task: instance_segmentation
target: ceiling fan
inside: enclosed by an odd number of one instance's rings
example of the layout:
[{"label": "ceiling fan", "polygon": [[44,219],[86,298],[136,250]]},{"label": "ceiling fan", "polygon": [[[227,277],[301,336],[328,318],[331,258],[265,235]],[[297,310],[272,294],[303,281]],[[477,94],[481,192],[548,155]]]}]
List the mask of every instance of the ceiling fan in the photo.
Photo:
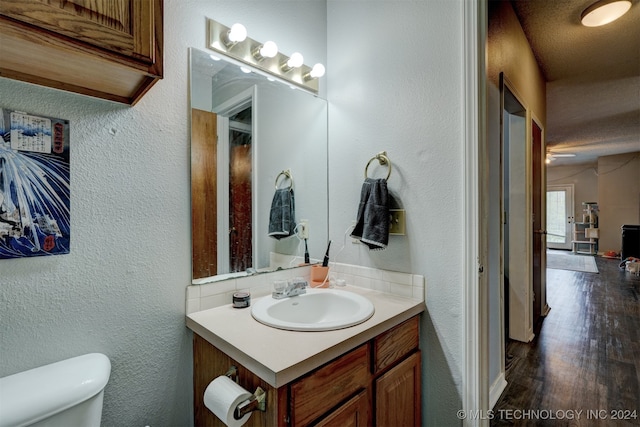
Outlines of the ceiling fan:
[{"label": "ceiling fan", "polygon": [[556,153],[548,152],[546,155],[545,163],[549,164],[551,162],[558,158],[571,158],[576,156],[576,154],[574,153]]}]

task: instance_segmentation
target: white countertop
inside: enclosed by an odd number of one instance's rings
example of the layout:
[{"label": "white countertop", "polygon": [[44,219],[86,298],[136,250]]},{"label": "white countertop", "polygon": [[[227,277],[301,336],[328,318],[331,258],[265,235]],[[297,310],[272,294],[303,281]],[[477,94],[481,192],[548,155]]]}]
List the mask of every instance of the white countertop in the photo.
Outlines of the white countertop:
[{"label": "white countertop", "polygon": [[275,388],[280,387],[322,365],[425,310],[425,305],[423,301],[398,296],[353,286],[341,288],[366,297],[374,304],[375,311],[372,317],[363,323],[348,328],[331,331],[317,332],[301,332],[281,330],[264,325],[253,319],[250,308],[239,309],[233,308],[231,304],[197,312],[187,315],[186,323],[189,328]]}]

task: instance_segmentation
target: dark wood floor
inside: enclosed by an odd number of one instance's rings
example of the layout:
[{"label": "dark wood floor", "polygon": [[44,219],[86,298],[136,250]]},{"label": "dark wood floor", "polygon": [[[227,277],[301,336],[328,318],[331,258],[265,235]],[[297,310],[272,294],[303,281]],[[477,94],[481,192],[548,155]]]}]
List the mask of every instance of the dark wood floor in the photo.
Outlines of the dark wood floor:
[{"label": "dark wood floor", "polygon": [[493,410],[492,426],[640,426],[640,278],[618,269],[618,260],[596,258],[599,274],[547,269],[547,299],[551,310],[542,323],[534,341],[527,343],[512,341],[507,342],[506,378],[508,385]]}]

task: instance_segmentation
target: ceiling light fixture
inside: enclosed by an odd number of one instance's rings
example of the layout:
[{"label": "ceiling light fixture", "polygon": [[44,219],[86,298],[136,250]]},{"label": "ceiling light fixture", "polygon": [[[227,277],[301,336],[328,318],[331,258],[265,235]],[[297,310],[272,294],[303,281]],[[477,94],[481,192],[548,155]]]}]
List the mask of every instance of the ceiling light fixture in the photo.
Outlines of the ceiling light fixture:
[{"label": "ceiling light fixture", "polygon": [[324,75],[325,69],[322,64],[317,64],[312,67],[305,65],[303,56],[297,52],[289,57],[279,52],[276,44],[272,41],[261,43],[246,36],[246,29],[240,24],[235,24],[230,28],[212,19],[208,19],[208,47],[216,52],[225,56],[239,65],[247,65],[253,67],[258,74],[268,75],[285,82],[306,90],[314,94],[318,94],[318,79]]},{"label": "ceiling light fixture", "polygon": [[271,41],[267,41],[262,45],[259,46],[253,50],[252,54],[257,61],[261,61],[267,58],[271,58],[275,57],[278,53],[278,48],[275,42]]},{"label": "ceiling light fixture", "polygon": [[247,30],[242,24],[236,23],[231,26],[229,30],[221,34],[221,38],[224,45],[227,49],[233,48],[237,43],[242,42],[247,38]]},{"label": "ceiling light fixture", "polygon": [[582,13],[581,17],[581,21],[584,26],[595,27],[605,25],[616,20],[626,13],[630,8],[632,4],[630,0],[600,0],[585,9]]},{"label": "ceiling light fixture", "polygon": [[325,72],[325,68],[322,64],[318,63],[313,66],[313,68],[309,72],[304,75],[305,82],[306,81],[307,81],[320,78],[320,77],[324,76]]},{"label": "ceiling light fixture", "polygon": [[303,55],[298,52],[294,52],[289,59],[281,64],[280,67],[283,72],[287,72],[295,68],[297,68],[303,65],[304,61]]}]

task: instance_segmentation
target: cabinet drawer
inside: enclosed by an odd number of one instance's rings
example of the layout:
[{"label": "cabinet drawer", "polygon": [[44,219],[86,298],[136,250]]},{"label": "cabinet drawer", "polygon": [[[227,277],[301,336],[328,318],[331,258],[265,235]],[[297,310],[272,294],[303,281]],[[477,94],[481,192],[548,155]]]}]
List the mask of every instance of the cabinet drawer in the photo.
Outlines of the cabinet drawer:
[{"label": "cabinet drawer", "polygon": [[411,352],[419,347],[419,315],[414,317],[400,324],[375,338],[373,346],[373,373],[376,374],[395,363]]},{"label": "cabinet drawer", "polygon": [[366,388],[369,382],[368,361],[369,350],[367,344],[365,344],[293,383],[290,387],[291,392],[290,396],[291,422],[293,426],[301,426],[306,425],[359,390]]}]

